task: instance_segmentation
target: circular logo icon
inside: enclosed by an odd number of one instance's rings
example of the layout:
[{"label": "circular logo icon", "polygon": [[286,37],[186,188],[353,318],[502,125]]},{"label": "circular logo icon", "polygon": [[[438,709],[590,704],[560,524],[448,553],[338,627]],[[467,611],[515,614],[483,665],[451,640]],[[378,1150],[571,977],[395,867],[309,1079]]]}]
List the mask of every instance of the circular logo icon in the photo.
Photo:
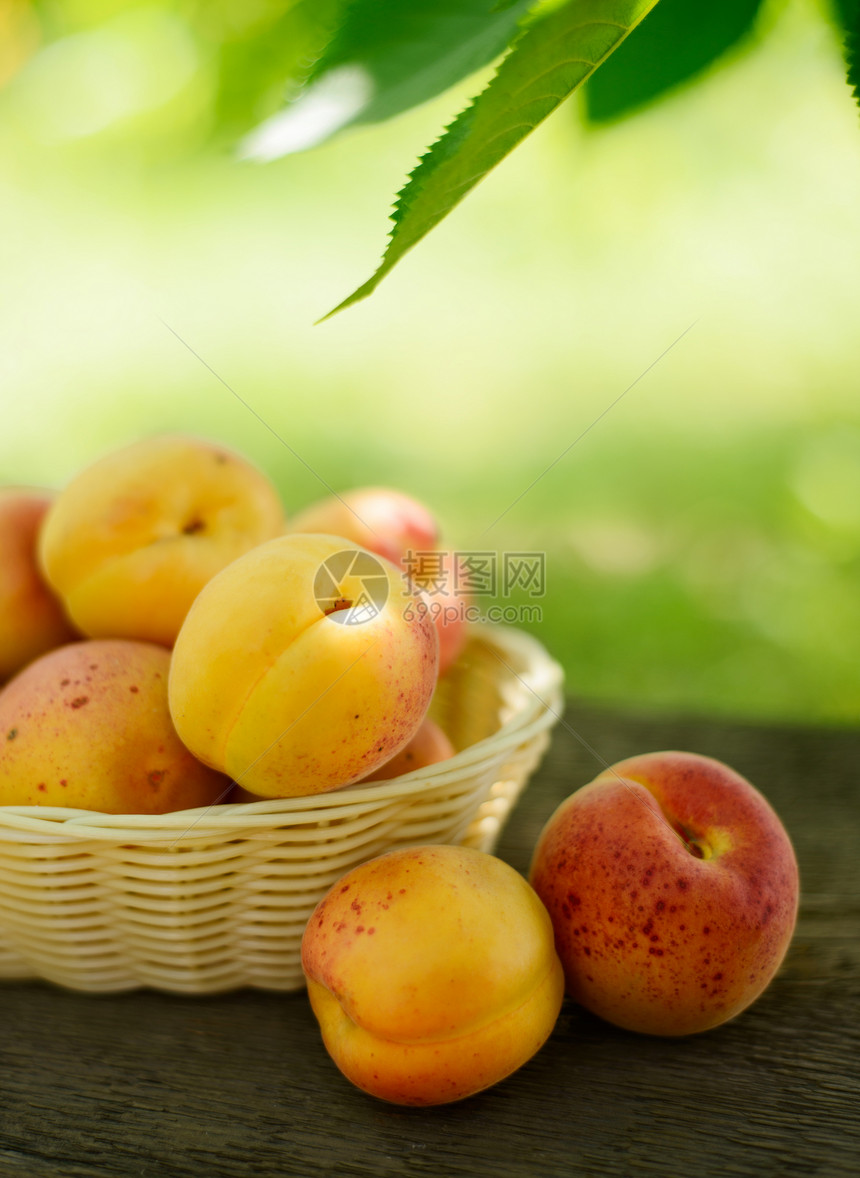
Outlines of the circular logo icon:
[{"label": "circular logo icon", "polygon": [[330,556],[318,569],[314,581],[314,595],[321,612],[340,624],[359,625],[375,618],[387,601],[389,590],[389,579],[384,567],[378,559],[370,553],[359,549],[344,549]]}]

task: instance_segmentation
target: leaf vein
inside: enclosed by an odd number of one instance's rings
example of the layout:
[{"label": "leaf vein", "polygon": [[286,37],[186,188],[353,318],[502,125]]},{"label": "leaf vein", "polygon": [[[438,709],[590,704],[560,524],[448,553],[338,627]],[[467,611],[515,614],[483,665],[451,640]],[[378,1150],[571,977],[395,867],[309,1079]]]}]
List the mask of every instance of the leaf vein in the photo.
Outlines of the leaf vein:
[{"label": "leaf vein", "polygon": [[[557,73],[563,70],[568,66],[574,64],[581,64],[586,66],[590,69],[595,68],[598,63],[589,59],[577,57],[571,57],[557,63],[542,73],[532,78],[516,91],[512,91],[512,97],[523,93],[538,82],[550,75]],[[562,93],[559,97],[560,102],[568,93]]]}]

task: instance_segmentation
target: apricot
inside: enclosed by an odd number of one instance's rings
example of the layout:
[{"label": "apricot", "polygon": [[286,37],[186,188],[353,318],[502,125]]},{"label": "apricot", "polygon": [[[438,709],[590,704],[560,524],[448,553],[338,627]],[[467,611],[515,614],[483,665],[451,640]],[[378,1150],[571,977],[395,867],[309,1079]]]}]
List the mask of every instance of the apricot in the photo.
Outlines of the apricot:
[{"label": "apricot", "polygon": [[468,624],[469,610],[474,608],[473,596],[466,587],[468,582],[463,562],[457,553],[449,549],[437,549],[436,556],[438,571],[433,569],[434,560],[428,561],[423,574],[419,564],[408,572],[410,583],[423,594],[430,615],[436,626],[440,643],[440,674],[444,674],[454,663],[462,652],[468,637]]},{"label": "apricot", "polygon": [[179,736],[199,759],[228,774],[248,792],[267,798],[319,793],[357,781],[393,757],[413,737],[427,711],[436,683],[439,644],[431,621],[406,608],[414,603],[394,565],[335,536],[285,535],[253,549],[214,577],[196,599],[176,640],[169,685],[170,707]]},{"label": "apricot", "polygon": [[[369,783],[391,780],[405,774],[439,763],[454,755],[454,747],[442,729],[429,717],[425,717],[415,734],[403,748],[392,758],[362,780]],[[234,786],[228,801],[239,803],[250,803],[266,800],[239,786]]]},{"label": "apricot", "polygon": [[719,761],[690,753],[671,751],[637,756],[609,768],[562,803],[546,823],[534,850],[530,879],[550,914],[570,996],[595,1014],[625,1029],[675,1037],[708,1030],[736,1016],[761,995],[779,968],[793,935],[798,905],[798,867],[789,837],[769,803],[747,780]]},{"label": "apricot", "polygon": [[467,637],[467,596],[455,592],[455,553],[440,548],[439,528],[433,516],[423,504],[399,491],[383,487],[365,487],[351,490],[322,499],[297,514],[290,523],[289,532],[325,533],[344,537],[403,568],[413,588],[422,590],[427,600],[427,608],[440,635],[439,673],[444,673],[461,653]]},{"label": "apricot", "polygon": [[435,550],[439,536],[438,525],[430,512],[423,504],[399,491],[383,487],[363,487],[327,497],[312,504],[291,519],[289,530],[294,533],[330,534],[344,537],[395,564],[400,564],[408,552]]},{"label": "apricot", "polygon": [[425,846],[390,852],[343,875],[315,909],[302,938],[302,962],[310,998],[326,1048],[348,1080],[375,1097],[403,1105],[434,1105],[462,1099],[504,1079],[534,1055],[552,1033],[562,1002],[564,983],[548,914],[532,889],[513,868],[492,855],[460,846]]},{"label": "apricot", "polygon": [[58,494],[43,523],[39,552],[42,571],[77,627],[89,637],[117,637],[147,640],[171,647],[192,600],[214,574],[250,548],[283,532],[285,522],[279,496],[268,478],[249,462],[224,447],[191,437],[164,435],[144,439],[109,454],[85,469]]},{"label": "apricot", "polygon": [[9,678],[34,659],[54,648],[72,641],[77,636],[59,601],[42,578],[37,561],[37,540],[42,521],[53,497],[50,492],[24,488],[7,487],[0,489],[0,682]]},{"label": "apricot", "polygon": [[168,713],[167,692],[170,653],[157,645],[124,640],[88,640],[58,648],[27,666],[0,693],[0,804],[58,806],[121,814],[157,814],[215,803],[229,787],[229,781],[198,762],[179,740]]},{"label": "apricot", "polygon": [[436,764],[453,756],[455,751],[451,742],[440,726],[426,716],[417,731],[407,744],[392,758],[366,777],[364,780],[369,782],[391,780],[404,774]]}]

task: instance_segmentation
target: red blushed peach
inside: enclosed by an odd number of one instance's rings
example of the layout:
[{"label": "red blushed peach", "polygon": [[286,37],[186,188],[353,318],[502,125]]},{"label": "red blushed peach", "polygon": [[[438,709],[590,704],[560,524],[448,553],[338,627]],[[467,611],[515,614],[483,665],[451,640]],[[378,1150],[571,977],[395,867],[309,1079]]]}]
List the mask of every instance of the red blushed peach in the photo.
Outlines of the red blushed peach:
[{"label": "red blushed peach", "polygon": [[284,517],[277,490],[258,468],[225,447],[192,437],[165,435],[147,438],[110,453],[80,472],[59,494],[47,514],[40,535],[39,557],[42,571],[77,627],[89,637],[139,639],[171,647],[193,599],[214,574],[245,552],[284,531]]},{"label": "red blushed peach", "polygon": [[563,999],[563,973],[553,946],[552,925],[536,894],[514,869],[491,855],[462,847],[426,846],[390,852],[351,871],[335,884],[313,913],[303,936],[302,959],[309,995],[328,1052],[345,1076],[364,1091],[388,1101],[406,1105],[434,1105],[461,1099],[502,1080],[532,1057],[552,1032]]},{"label": "red blushed peach", "polygon": [[197,762],[180,741],[169,718],[167,688],[170,657],[168,650],[145,642],[87,640],[56,649],[26,667],[0,693],[0,805],[46,805],[122,814],[156,814],[208,805],[217,802],[229,787],[229,780]]},{"label": "red blushed peach", "polygon": [[427,717],[414,735],[401,751],[363,780],[370,782],[390,780],[413,771],[431,766],[447,759],[454,755],[454,748],[444,731],[434,721]]},{"label": "red blushed peach", "polygon": [[51,492],[9,487],[0,489],[0,682],[11,677],[31,661],[52,649],[70,642],[77,637],[59,602],[41,576],[37,562],[37,539],[43,518],[53,498]]},{"label": "red blushed peach", "polygon": [[202,761],[226,773],[249,792],[270,798],[320,793],[360,780],[396,754],[415,734],[427,711],[436,683],[439,645],[432,623],[409,606],[414,604],[395,566],[336,537],[290,534],[261,545],[224,569],[203,589],[190,610],[175,644],[169,686],[170,709],[180,737]]},{"label": "red blushed peach", "polygon": [[612,1023],[633,1031],[675,1036],[708,1030],[739,1014],[762,993],[778,970],[792,937],[798,907],[798,871],[791,842],[773,808],[749,782],[719,761],[689,753],[659,752],[632,758],[613,766],[563,802],[548,821],[535,848],[530,879],[550,912],[569,994],[584,1007]]}]

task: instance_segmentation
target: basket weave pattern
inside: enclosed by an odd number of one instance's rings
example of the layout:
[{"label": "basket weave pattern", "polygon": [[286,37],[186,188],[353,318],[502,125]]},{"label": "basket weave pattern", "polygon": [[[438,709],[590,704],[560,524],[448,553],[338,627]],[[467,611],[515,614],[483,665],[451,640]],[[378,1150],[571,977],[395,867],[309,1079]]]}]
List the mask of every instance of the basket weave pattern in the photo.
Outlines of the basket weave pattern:
[{"label": "basket weave pattern", "polygon": [[344,871],[395,847],[425,843],[462,843],[491,852],[513,805],[545,749],[561,704],[561,670],[533,638],[510,628],[480,626],[454,669],[439,683],[432,710],[460,751],[450,760],[390,781],[351,787],[323,795],[246,804],[230,804],[157,816],[117,815],[44,807],[0,807],[0,978],[41,978],[86,991],[116,991],[144,986],[194,995],[248,986],[285,991],[303,987],[299,942],[315,904]]}]

